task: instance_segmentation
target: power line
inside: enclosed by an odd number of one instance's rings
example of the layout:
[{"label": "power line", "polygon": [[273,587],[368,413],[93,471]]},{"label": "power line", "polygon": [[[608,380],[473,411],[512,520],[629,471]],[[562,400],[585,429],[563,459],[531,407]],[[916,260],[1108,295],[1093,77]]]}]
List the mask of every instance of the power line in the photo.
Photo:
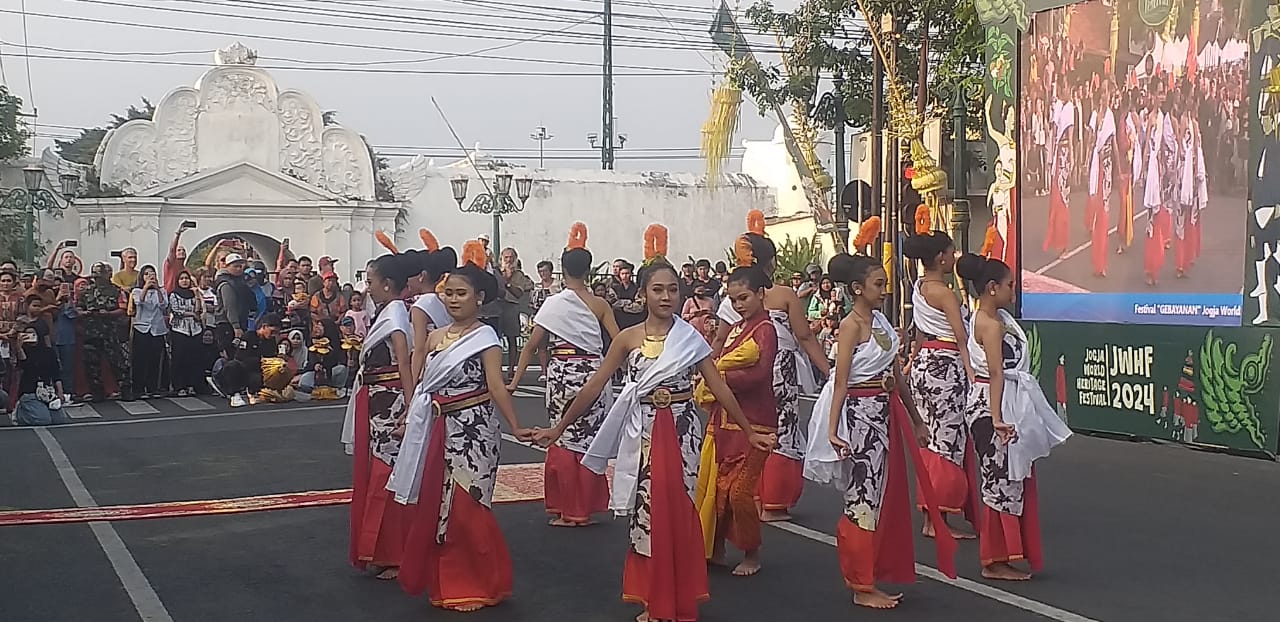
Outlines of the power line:
[{"label": "power line", "polygon": [[[403,75],[452,75],[467,76],[598,77],[599,73],[573,72],[558,72],[475,70],[444,70],[336,67],[315,65],[309,66],[266,65],[256,64],[258,68],[282,71],[297,71]],[[209,63],[115,58],[99,58],[63,55],[23,54],[20,57],[58,61],[94,62],[207,68]],[[637,71],[613,74],[622,77],[705,77],[713,72],[691,70],[673,71],[654,68],[652,71]]]}]

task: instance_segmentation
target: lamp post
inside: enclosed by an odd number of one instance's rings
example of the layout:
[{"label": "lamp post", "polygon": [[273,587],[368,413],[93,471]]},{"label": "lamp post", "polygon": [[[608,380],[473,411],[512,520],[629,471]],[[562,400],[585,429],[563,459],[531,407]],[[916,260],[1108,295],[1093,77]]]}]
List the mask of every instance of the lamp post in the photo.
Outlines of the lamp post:
[{"label": "lamp post", "polygon": [[849,216],[846,212],[844,204],[844,192],[846,180],[845,128],[849,121],[846,115],[843,71],[838,71],[833,79],[833,88],[819,99],[818,106],[822,109],[829,109],[832,113],[835,147],[834,160],[835,212],[834,216],[836,230],[842,246],[837,252],[848,252],[850,236]]},{"label": "lamp post", "polygon": [[[472,213],[491,214],[493,218],[493,231],[492,248],[496,254],[501,252],[501,219],[504,214],[521,212],[531,194],[532,179],[528,177],[514,179],[517,203],[510,195],[513,178],[511,173],[505,170],[496,174],[490,192],[477,195],[469,204],[464,205],[467,195],[469,178],[463,174],[451,180],[453,197],[463,213]],[[487,191],[489,186],[485,184]]]},{"label": "lamp post", "polygon": [[955,145],[953,149],[953,162],[951,178],[953,182],[953,204],[951,222],[951,235],[961,252],[965,253],[969,252],[969,228],[971,219],[969,202],[967,196],[967,166],[966,159],[967,137],[967,100],[965,91],[962,86],[956,92],[951,111],[955,136]]},{"label": "lamp post", "polygon": [[[23,169],[25,187],[11,190],[0,201],[0,211],[7,212],[25,211],[25,227],[26,239],[24,260],[28,266],[35,265],[35,215],[37,211],[57,213],[65,209],[53,191],[41,187],[45,177],[43,168],[39,165],[33,164]],[[79,177],[68,172],[59,176],[63,196],[69,200],[75,195],[79,182]]]}]

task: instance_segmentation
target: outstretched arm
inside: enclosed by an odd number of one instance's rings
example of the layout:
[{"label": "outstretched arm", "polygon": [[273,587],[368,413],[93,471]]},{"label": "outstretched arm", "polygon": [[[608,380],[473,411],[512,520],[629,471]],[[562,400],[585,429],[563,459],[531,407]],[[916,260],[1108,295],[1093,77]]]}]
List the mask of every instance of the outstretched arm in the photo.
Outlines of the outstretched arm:
[{"label": "outstretched arm", "polygon": [[851,315],[841,322],[837,346],[836,363],[834,373],[830,381],[834,387],[830,409],[828,413],[828,434],[830,443],[841,457],[848,456],[850,447],[838,435],[839,423],[848,390],[848,379],[856,340],[857,324]]},{"label": "outstretched arm", "polygon": [[547,331],[541,326],[535,324],[530,336],[520,354],[517,365],[511,380],[506,386],[507,391],[515,391],[528,366],[531,362],[534,355],[547,338]]},{"label": "outstretched arm", "polygon": [[500,347],[495,346],[483,351],[482,360],[487,384],[492,402],[506,421],[513,434],[521,440],[529,440],[531,436],[530,432],[521,426],[516,416],[511,396],[502,382],[502,352]]},{"label": "outstretched arm", "polygon": [[776,435],[755,432],[732,391],[726,382],[722,379],[711,358],[707,357],[698,364],[697,369],[703,377],[707,387],[716,399],[720,406],[741,429],[746,433],[750,444],[760,451],[771,452],[776,444]]},{"label": "outstretched arm", "polygon": [[623,339],[615,339],[599,368],[584,385],[566,411],[557,425],[552,429],[535,431],[534,436],[535,440],[544,445],[548,445],[556,441],[570,425],[583,415],[598,398],[631,349]]}]

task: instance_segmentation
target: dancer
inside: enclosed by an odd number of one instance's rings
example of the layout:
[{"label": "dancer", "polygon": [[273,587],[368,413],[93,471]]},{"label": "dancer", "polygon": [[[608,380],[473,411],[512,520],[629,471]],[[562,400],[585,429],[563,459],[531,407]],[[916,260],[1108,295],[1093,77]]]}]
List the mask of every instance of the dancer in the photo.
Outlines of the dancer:
[{"label": "dancer", "polygon": [[366,269],[367,296],[377,307],[377,314],[360,355],[360,369],[357,375],[359,389],[349,402],[341,439],[354,457],[352,502],[350,508],[350,562],[358,568],[375,567],[379,579],[395,579],[401,564],[407,525],[403,508],[392,500],[385,488],[402,446],[397,432],[415,383],[415,377],[411,374],[409,349],[413,333],[403,295],[407,280],[413,272],[403,256],[388,254],[373,260]]},{"label": "dancer", "polygon": [[[762,522],[790,520],[790,511],[798,502],[803,490],[803,459],[806,442],[804,430],[799,421],[799,393],[813,394],[819,388],[813,374],[815,369],[824,376],[830,373],[827,357],[811,328],[806,316],[806,307],[791,287],[774,287],[771,282],[765,293],[765,307],[775,325],[780,353],[774,371],[772,383],[779,413],[777,428],[778,445],[768,459],[760,479],[759,492]],[[758,210],[748,212],[748,232],[740,236],[734,247],[750,251],[751,261],[768,276],[777,271],[776,246],[765,235],[764,214]],[[716,355],[722,349],[731,326],[743,320],[729,300],[724,300],[717,311],[721,323],[712,346]]]},{"label": "dancer", "polygon": [[[696,497],[709,564],[725,567],[725,538],[744,552],[744,560],[731,571],[737,576],[754,576],[760,569],[761,524],[755,498],[759,479],[772,452],[755,448],[747,443],[747,429],[722,417],[722,410],[703,379],[695,392],[696,401],[712,414],[704,441]],[[728,332],[728,344],[716,358],[716,367],[740,403],[753,432],[775,438],[779,417],[772,381],[778,356],[791,358],[791,354],[780,354],[778,347],[778,330],[764,306],[764,298],[772,281],[760,266],[752,264],[751,245],[740,237],[736,252],[739,265],[726,282],[726,299],[741,318]]]},{"label": "dancer", "polygon": [[496,333],[478,319],[481,305],[497,296],[497,281],[485,268],[486,258],[482,243],[472,240],[463,247],[464,266],[450,272],[441,294],[452,322],[431,332],[427,340],[428,360],[409,407],[400,456],[387,487],[401,504],[417,504],[407,510],[409,525],[405,558],[399,577],[402,587],[414,596],[428,591],[432,606],[470,612],[500,602],[512,593],[512,569],[508,548],[491,509],[499,461],[501,429],[494,411],[498,411],[518,438],[528,440],[529,432],[519,427],[510,395],[502,382],[501,351]]},{"label": "dancer", "polygon": [[1117,248],[1117,254],[1122,254],[1133,245],[1134,230],[1133,223],[1135,215],[1134,198],[1141,175],[1142,163],[1142,139],[1140,133],[1142,122],[1131,93],[1124,93],[1123,98],[1122,127],[1117,135],[1117,144],[1120,154],[1120,163],[1118,170],[1120,181],[1120,213],[1117,222],[1118,236],[1120,243]]},{"label": "dancer", "polygon": [[1184,277],[1198,258],[1201,248],[1201,211],[1206,206],[1208,197],[1207,191],[1205,167],[1199,124],[1191,110],[1185,110],[1183,114],[1182,160],[1179,172],[1181,182],[1179,195],[1180,215],[1185,221],[1183,228],[1184,234],[1178,260],[1179,277]]},{"label": "dancer", "polygon": [[426,341],[431,332],[436,329],[451,323],[451,319],[437,291],[442,288],[444,276],[457,265],[457,256],[455,250],[449,247],[441,248],[435,238],[426,228],[419,231],[427,250],[418,253],[420,272],[418,278],[419,294],[409,310],[414,329],[415,341],[412,355],[413,359],[412,367],[415,377],[420,377],[429,353],[426,347]]},{"label": "dancer", "polygon": [[[592,268],[592,255],[586,247],[587,229],[583,223],[575,223],[571,228],[568,244],[560,257],[565,288],[546,299],[533,319],[534,327],[520,357],[516,371],[507,387],[509,391],[514,391],[536,352],[548,338],[551,356],[546,367],[546,405],[550,425],[555,426],[591,376],[599,370],[605,346],[604,331],[612,341],[619,332],[611,307],[607,301],[592,294],[585,282]],[[544,471],[545,502],[551,526],[572,527],[592,524],[591,515],[608,510],[609,489],[606,477],[586,469],[581,462],[611,404],[612,392],[605,392],[587,408],[587,413],[566,430],[566,434],[547,450]]]},{"label": "dancer", "polygon": [[1075,107],[1070,100],[1067,86],[1060,82],[1057,89],[1057,100],[1054,104],[1052,116],[1055,144],[1051,175],[1052,175],[1048,226],[1043,245],[1043,251],[1053,250],[1060,256],[1065,254],[1069,239],[1069,207],[1073,170]]},{"label": "dancer", "polygon": [[[907,236],[903,245],[904,256],[922,261],[924,272],[912,290],[913,317],[920,347],[908,374],[912,398],[929,428],[929,442],[922,454],[924,472],[929,475],[941,511],[944,515],[963,513],[971,522],[976,519],[969,488],[968,468],[973,451],[964,419],[964,410],[973,371],[967,350],[958,345],[967,341],[966,321],[968,313],[948,284],[955,265],[956,250],[950,237],[945,232],[930,230],[931,210],[922,204],[917,211],[915,235]],[[949,526],[950,533],[954,538],[973,539],[974,534]],[[934,525],[925,519],[922,533],[928,537],[934,537]]]},{"label": "dancer", "polygon": [[1111,197],[1113,186],[1115,142],[1117,130],[1114,113],[1111,107],[1111,82],[1105,79],[1101,84],[1095,108],[1088,122],[1095,136],[1089,167],[1089,179],[1088,186],[1090,206],[1089,214],[1092,218],[1088,224],[1091,234],[1091,256],[1094,276],[1106,278],[1107,274],[1108,249],[1107,244],[1110,222]]},{"label": "dancer", "polygon": [[602,363],[554,428],[535,431],[533,437],[545,446],[556,441],[587,410],[610,381],[615,370],[625,367],[627,381],[582,462],[595,473],[604,473],[611,458],[617,457],[610,506],[616,514],[630,516],[630,545],[623,573],[623,600],[645,606],[637,621],[659,620],[690,621],[698,619],[698,602],[709,598],[702,534],[693,499],[701,440],[701,427],[692,397],[692,375],[698,371],[707,381],[709,390],[734,422],[744,429],[750,445],[761,451],[771,451],[774,439],[751,430],[744,414],[712,362],[710,347],[691,325],[679,318],[679,274],[665,259],[667,230],[654,224],[645,231],[645,263],[638,278],[647,314],[640,323],[620,332]]},{"label": "dancer", "polygon": [[1165,203],[1163,177],[1165,168],[1162,153],[1166,148],[1164,144],[1164,126],[1167,121],[1159,108],[1153,104],[1149,110],[1147,119],[1145,180],[1143,199],[1148,216],[1144,249],[1144,271],[1148,287],[1157,285],[1160,271],[1164,267],[1165,257],[1165,249],[1168,243],[1166,231],[1168,219]]},{"label": "dancer", "polygon": [[[878,588],[876,582],[911,583],[916,577],[904,443],[918,469],[922,463],[918,447],[929,443],[930,430],[918,414],[897,360],[899,341],[896,330],[880,310],[889,278],[877,258],[839,254],[830,260],[828,274],[848,288],[854,299],[853,311],[841,322],[835,370],[816,402],[810,424],[804,476],[816,482],[833,485],[844,492],[844,511],[837,528],[837,549],[844,581],[853,591],[856,605],[882,609],[897,607],[902,596],[888,594]],[[939,570],[953,578],[956,544],[938,510],[930,478],[919,478],[918,485],[935,528]]]},{"label": "dancer", "polygon": [[1025,559],[1033,572],[1042,567],[1036,482],[1033,467],[1034,460],[1047,456],[1053,447],[1065,441],[1072,433],[1049,404],[1031,370],[1027,336],[1006,309],[1014,305],[1014,277],[1007,264],[970,254],[959,259],[957,270],[980,300],[967,344],[977,378],[969,394],[965,415],[979,460],[979,492],[982,501],[980,523],[980,556],[983,576],[989,579],[1022,581],[1031,578],[1031,573],[1011,564]]}]

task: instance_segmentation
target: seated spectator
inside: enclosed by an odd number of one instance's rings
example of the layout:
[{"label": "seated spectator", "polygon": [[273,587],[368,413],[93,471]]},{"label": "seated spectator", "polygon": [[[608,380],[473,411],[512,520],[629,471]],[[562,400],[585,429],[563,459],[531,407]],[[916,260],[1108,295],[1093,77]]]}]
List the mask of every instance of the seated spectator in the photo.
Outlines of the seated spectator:
[{"label": "seated spectator", "polygon": [[341,346],[342,338],[337,324],[331,320],[321,320],[313,330],[316,335],[309,350],[307,365],[299,376],[298,391],[306,393],[317,399],[335,399],[344,397],[349,373],[347,354]]},{"label": "seated spectator", "polygon": [[232,345],[233,358],[216,370],[212,379],[213,386],[221,395],[229,397],[231,407],[239,407],[257,400],[257,394],[263,386],[262,363],[263,358],[273,358],[277,356],[276,332],[281,329],[281,317],[271,314],[260,319],[255,330],[243,334],[241,338],[233,340]]},{"label": "seated spectator", "polygon": [[19,332],[15,350],[19,373],[18,393],[19,397],[13,420],[19,425],[45,425],[67,423],[69,419],[64,412],[62,406],[63,386],[56,351],[49,345],[50,337],[47,326],[42,322],[29,320]]}]

